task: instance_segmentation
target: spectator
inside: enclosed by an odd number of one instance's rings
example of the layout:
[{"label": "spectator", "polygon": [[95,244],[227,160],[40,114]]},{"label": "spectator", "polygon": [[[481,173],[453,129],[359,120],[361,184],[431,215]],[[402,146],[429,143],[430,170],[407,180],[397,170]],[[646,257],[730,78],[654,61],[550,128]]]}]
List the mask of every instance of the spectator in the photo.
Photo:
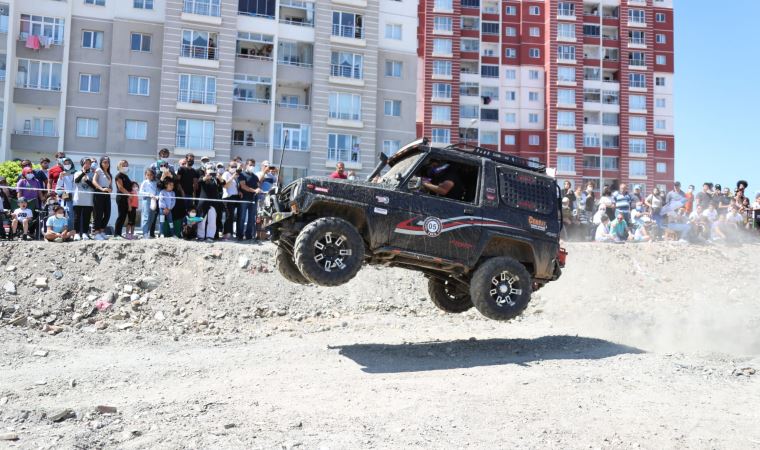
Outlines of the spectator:
[{"label": "spectator", "polygon": [[641,192],[641,186],[639,185],[635,185],[634,188],[634,192],[632,196],[633,199],[635,199],[636,203],[642,203],[644,199],[643,198]]},{"label": "spectator", "polygon": [[[611,223],[610,228],[610,233],[613,238],[614,242],[626,242],[629,237],[628,223],[625,219],[625,216],[623,212],[618,212],[615,220]],[[622,189],[624,185],[621,185],[621,191]]]},{"label": "spectator", "polygon": [[338,162],[336,165],[336,170],[328,176],[330,177],[328,178],[335,179],[346,179],[348,178],[346,173],[345,172],[345,164],[342,162]]},{"label": "spectator", "polygon": [[[125,160],[121,160],[117,165],[118,172],[115,177],[115,183],[117,191],[116,202],[118,214],[115,224],[114,233],[114,239],[123,239],[122,235],[123,227],[128,217],[130,208],[129,203],[131,192],[132,182],[128,175],[129,167],[129,163]],[[132,239],[128,234],[127,239]]]},{"label": "spectator", "polygon": [[654,220],[658,227],[662,226],[662,217],[661,215],[663,207],[664,202],[662,196],[658,187],[655,187],[650,195],[646,198],[645,203],[651,214],[652,219]]},{"label": "spectator", "polygon": [[[238,184],[238,180],[241,173],[241,169],[235,161],[229,163],[227,171],[221,175],[224,181],[223,192],[223,200],[229,200],[225,205],[226,211],[224,225],[224,232],[223,239],[228,240],[232,238],[233,228],[236,220],[239,203],[236,202],[240,199]],[[242,237],[241,230],[238,230],[238,238]]]},{"label": "spectator", "polygon": [[647,216],[642,216],[641,223],[636,226],[632,238],[634,242],[653,242],[652,224],[655,223]]},{"label": "spectator", "polygon": [[7,180],[4,176],[0,176],[0,239],[8,239],[9,237],[6,233],[4,224],[6,220],[10,219],[11,200],[12,194],[8,186]]},{"label": "spectator", "polygon": [[744,222],[744,218],[739,212],[738,208],[735,204],[731,204],[729,208],[729,212],[727,214],[725,218],[726,219],[726,223],[735,225],[738,227],[742,226]]},{"label": "spectator", "polygon": [[240,205],[239,209],[237,226],[238,234],[238,240],[246,239],[251,241],[256,235],[256,231],[257,210],[256,197],[259,192],[259,182],[258,178],[255,174],[255,160],[251,159],[246,161],[246,169],[240,174],[239,183],[239,189],[241,193],[241,199],[245,202]]},{"label": "spectator", "polygon": [[83,158],[80,162],[81,170],[75,173],[74,178],[74,194],[73,198],[74,212],[74,227],[75,233],[74,240],[87,240],[91,239],[89,233],[91,218],[93,214],[94,197],[94,173],[91,169],[92,160],[89,158]]},{"label": "spectator", "polygon": [[606,214],[602,213],[600,217],[600,222],[596,229],[594,241],[599,242],[612,242],[615,240],[611,234],[610,219]]},{"label": "spectator", "polygon": [[23,197],[19,197],[17,201],[18,207],[12,214],[12,222],[11,226],[12,236],[16,236],[18,229],[18,225],[21,224],[23,232],[22,239],[29,241],[34,240],[29,234],[30,225],[33,218],[33,214],[32,210],[28,208],[28,201]]},{"label": "spectator", "polygon": [[709,203],[706,210],[703,211],[703,215],[711,224],[717,221],[718,217],[718,212],[715,206],[715,203]]},{"label": "spectator", "polygon": [[574,192],[574,195],[576,199],[575,203],[572,206],[574,210],[577,210],[577,214],[580,215],[581,211],[581,210],[585,211],[582,200],[583,198],[583,192],[580,186],[577,186]]},{"label": "spectator", "polygon": [[747,181],[741,180],[737,182],[737,188],[736,192],[735,197],[737,204],[742,205],[744,204],[744,200],[748,198],[745,195],[745,191],[748,186],[748,185]]},{"label": "spectator", "polygon": [[[618,191],[613,194],[613,200],[615,204],[615,212],[616,218],[621,212],[627,224],[630,220],[630,212],[632,205],[634,201],[634,197],[629,194],[627,190],[627,184],[621,183]],[[613,225],[615,222],[613,220]]]},{"label": "spectator", "polygon": [[[757,193],[756,195],[754,204],[752,205],[753,219],[753,223],[752,225],[756,227],[760,227],[760,193]],[[738,206],[736,209],[738,214]]]},{"label": "spectator", "polygon": [[[158,180],[161,176],[161,172],[168,170],[170,172],[174,173],[173,169],[170,165],[168,160],[170,153],[167,148],[162,148],[158,153],[158,157],[155,163],[149,166]],[[163,169],[164,166],[167,169]]]},{"label": "spectator", "polygon": [[562,196],[568,198],[571,210],[576,203],[576,197],[570,181],[566,180],[563,184]]},{"label": "spectator", "polygon": [[45,197],[42,189],[43,185],[35,176],[31,167],[25,167],[17,183],[17,198],[24,198],[27,202],[28,208],[33,212],[40,208],[44,201]]},{"label": "spectator", "polygon": [[597,208],[595,202],[594,183],[587,183],[586,190],[583,194],[582,203],[584,211],[585,210],[588,217],[593,217]]},{"label": "spectator", "polygon": [[178,182],[181,187],[184,197],[192,197],[193,199],[182,200],[188,208],[195,205],[194,198],[197,198],[198,192],[198,188],[199,172],[193,168],[195,159],[194,153],[187,153],[184,159],[186,163],[184,166],[181,165],[177,172]]},{"label": "spectator", "polygon": [[[174,182],[171,178],[164,182],[164,188],[159,192],[158,201],[158,205],[161,216],[160,215],[161,231],[161,237],[167,237],[174,236],[175,225],[172,214],[172,211],[176,204],[175,193],[173,192],[174,186]],[[176,227],[179,228],[179,223]]]},{"label": "spectator", "polygon": [[696,205],[701,206],[703,211],[706,210],[709,204],[712,203],[712,197],[710,187],[710,183],[704,183],[703,187],[701,192],[697,193],[696,198]]},{"label": "spectator", "polygon": [[597,211],[594,215],[592,220],[593,224],[598,226],[598,225],[602,223],[602,217],[606,215],[609,221],[609,217],[606,213],[606,208],[603,204],[599,204]]},{"label": "spectator", "polygon": [[184,218],[182,224],[182,238],[186,240],[192,240],[198,238],[198,225],[202,220],[202,218],[197,217],[197,211],[195,207],[190,207],[187,212],[187,214]]},{"label": "spectator", "polygon": [[[61,174],[67,170],[64,166],[65,164],[66,156],[64,152],[59,152],[55,154],[56,161],[56,165],[48,170],[47,183],[47,189],[50,191],[55,191],[57,188],[57,183],[59,178]],[[72,168],[73,170],[73,163]]]},{"label": "spectator", "polygon": [[100,158],[99,166],[95,171],[94,177],[92,181],[95,191],[93,202],[94,223],[93,228],[94,240],[107,240],[106,233],[106,228],[109,224],[111,213],[111,198],[113,179],[110,169],[110,158],[106,156]]},{"label": "spectator", "polygon": [[354,171],[352,170],[353,171],[349,171],[347,178],[348,181],[355,181],[356,179],[356,175]]},{"label": "spectator", "polygon": [[142,227],[143,239],[155,238],[155,233],[156,221],[158,213],[158,190],[156,178],[154,172],[149,168],[145,170],[144,179],[140,187],[140,193],[142,200],[141,225]]},{"label": "spectator", "polygon": [[689,185],[685,196],[686,200],[684,205],[685,211],[689,216],[693,212],[694,208],[695,199],[694,194],[695,189],[694,185]]},{"label": "spectator", "polygon": [[[64,208],[68,222],[68,229],[73,231],[75,229],[74,224],[73,197],[75,188],[74,177],[75,170],[73,162],[70,158],[65,158],[63,162],[62,170],[58,172],[55,184],[55,192],[59,199],[60,205]],[[61,167],[57,164],[52,170]]]},{"label": "spectator", "polygon": [[681,189],[681,183],[676,180],[673,190],[668,193],[665,198],[665,205],[661,215],[674,215],[681,208],[685,206],[686,200],[686,195]]},{"label": "spectator", "polygon": [[55,206],[52,216],[49,216],[46,222],[47,230],[44,237],[47,241],[54,242],[62,242],[69,241],[73,238],[74,232],[70,230],[68,220],[66,217],[64,208],[61,206]]},{"label": "spectator", "polygon": [[717,192],[716,196],[718,213],[724,215],[728,214],[730,207],[734,202],[729,188],[724,188],[721,193],[720,186],[716,186]]},{"label": "spectator", "polygon": [[605,208],[605,213],[610,217],[614,217],[615,205],[612,194],[612,192],[609,186],[605,185],[602,191],[602,194],[600,198],[600,205],[603,205]]},{"label": "spectator", "polygon": [[212,164],[208,163],[205,167],[205,170],[199,184],[199,202],[197,210],[203,217],[203,221],[198,224],[198,240],[213,241],[216,236],[217,228],[217,216],[220,212],[218,199],[220,195],[221,188],[225,181],[217,174]]},{"label": "spectator", "polygon": [[[43,188],[47,189],[48,185],[48,172],[50,163],[50,159],[46,157],[40,158],[40,169],[33,169],[34,176],[40,183]],[[43,195],[46,196],[48,192],[44,192]]]},{"label": "spectator", "polygon": [[138,183],[133,181],[132,184],[131,194],[128,199],[129,207],[127,218],[126,230],[127,234],[126,238],[129,240],[137,239],[137,236],[134,234],[136,218],[136,213],[139,207],[139,187]]}]

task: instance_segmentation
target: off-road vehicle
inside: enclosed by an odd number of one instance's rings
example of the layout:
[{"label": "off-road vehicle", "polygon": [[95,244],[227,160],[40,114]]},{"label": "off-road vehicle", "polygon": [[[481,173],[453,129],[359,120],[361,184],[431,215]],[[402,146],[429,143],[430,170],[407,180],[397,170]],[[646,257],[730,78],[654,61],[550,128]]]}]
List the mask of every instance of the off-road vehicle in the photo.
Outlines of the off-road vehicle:
[{"label": "off-road vehicle", "polygon": [[[427,139],[420,139],[407,145],[390,157],[381,154],[379,164],[365,182],[319,177],[300,178],[281,190],[273,189],[266,197],[263,213],[271,218],[270,234],[277,247],[276,262],[281,274],[292,283],[338,286],[351,280],[364,263],[400,267],[423,272],[428,279],[428,292],[434,304],[448,313],[461,313],[475,306],[486,318],[508,320],[520,314],[528,304],[532,292],[560,276],[566,253],[558,244],[562,221],[560,191],[554,179],[546,174],[546,167],[536,162],[470,145],[458,144],[440,148],[430,146]],[[448,180],[449,193],[434,190]],[[389,170],[381,175],[387,165]]]}]

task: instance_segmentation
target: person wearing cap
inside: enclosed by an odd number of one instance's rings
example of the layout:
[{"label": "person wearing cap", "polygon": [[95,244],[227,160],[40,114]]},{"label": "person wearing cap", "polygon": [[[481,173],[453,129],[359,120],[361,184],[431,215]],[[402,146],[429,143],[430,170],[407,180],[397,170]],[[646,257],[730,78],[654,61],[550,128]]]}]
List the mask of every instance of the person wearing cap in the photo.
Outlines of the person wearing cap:
[{"label": "person wearing cap", "polygon": [[17,196],[19,199],[23,197],[27,201],[29,209],[33,211],[37,210],[44,200],[45,197],[43,189],[43,185],[35,176],[31,167],[25,167],[17,183]]},{"label": "person wearing cap", "polygon": [[[59,178],[62,173],[66,171],[64,167],[66,156],[64,152],[58,152],[55,156],[56,160],[56,164],[48,170],[47,183],[47,189],[50,191],[55,191],[57,187],[57,183]],[[73,169],[73,163],[72,166]]]},{"label": "person wearing cap", "polygon": [[91,169],[92,163],[92,158],[83,158],[80,162],[80,170],[74,174],[74,189],[73,200],[75,241],[82,240],[90,240],[90,224],[93,213],[94,199],[94,186],[93,181],[95,172]]},{"label": "person wearing cap", "polygon": [[40,166],[40,169],[32,169],[36,179],[40,182],[43,188],[47,188],[48,184],[48,174],[50,163],[50,159],[46,157],[42,157],[39,162]]},{"label": "person wearing cap", "polygon": [[637,203],[642,203],[643,201],[643,197],[641,191],[641,186],[639,185],[634,185],[634,190],[633,195],[634,201],[635,199]]},{"label": "person wearing cap", "polygon": [[686,198],[686,194],[681,190],[681,183],[677,180],[672,191],[668,192],[665,198],[665,210],[662,214],[668,214],[677,210],[685,205]]},{"label": "person wearing cap", "polygon": [[29,227],[34,216],[32,210],[29,209],[27,199],[23,197],[18,197],[18,205],[17,209],[13,211],[12,216],[11,230],[14,237],[17,233],[19,223],[21,223],[23,231],[22,239],[28,241],[33,240],[29,233]]}]

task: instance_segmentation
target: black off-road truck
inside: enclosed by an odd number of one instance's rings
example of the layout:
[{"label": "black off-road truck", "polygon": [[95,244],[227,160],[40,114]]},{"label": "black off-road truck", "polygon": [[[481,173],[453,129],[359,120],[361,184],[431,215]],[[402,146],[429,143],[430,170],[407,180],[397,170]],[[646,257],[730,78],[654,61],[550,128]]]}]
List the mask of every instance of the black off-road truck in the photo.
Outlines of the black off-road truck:
[{"label": "black off-road truck", "polygon": [[[558,244],[562,222],[560,191],[554,179],[546,175],[546,167],[535,162],[461,143],[443,148],[431,147],[425,138],[409,144],[389,158],[381,154],[381,162],[365,182],[317,177],[308,177],[297,180],[281,190],[272,190],[267,196],[263,213],[271,218],[270,234],[277,247],[277,265],[281,274],[294,283],[338,286],[352,279],[364,263],[400,267],[423,272],[428,279],[428,292],[434,304],[447,312],[460,313],[474,306],[487,318],[506,321],[517,316],[527,307],[532,292],[560,276],[566,253]],[[442,180],[448,181],[449,193],[431,191],[437,186],[443,186]],[[387,165],[390,170],[381,175]]]}]

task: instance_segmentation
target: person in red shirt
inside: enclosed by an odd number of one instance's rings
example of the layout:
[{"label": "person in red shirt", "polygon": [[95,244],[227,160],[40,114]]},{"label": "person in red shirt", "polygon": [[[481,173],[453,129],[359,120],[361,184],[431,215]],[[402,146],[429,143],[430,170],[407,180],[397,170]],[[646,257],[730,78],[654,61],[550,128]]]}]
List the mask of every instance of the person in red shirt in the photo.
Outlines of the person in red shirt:
[{"label": "person in red shirt", "polygon": [[338,162],[336,165],[336,171],[332,173],[329,177],[329,178],[334,179],[347,179],[348,177],[346,173],[345,172],[345,164],[342,162]]},{"label": "person in red shirt", "polygon": [[54,192],[56,189],[58,180],[62,172],[66,170],[70,170],[72,168],[64,169],[64,161],[66,157],[64,152],[59,152],[55,155],[57,163],[54,167],[50,168],[48,172],[47,183],[47,189]]}]

